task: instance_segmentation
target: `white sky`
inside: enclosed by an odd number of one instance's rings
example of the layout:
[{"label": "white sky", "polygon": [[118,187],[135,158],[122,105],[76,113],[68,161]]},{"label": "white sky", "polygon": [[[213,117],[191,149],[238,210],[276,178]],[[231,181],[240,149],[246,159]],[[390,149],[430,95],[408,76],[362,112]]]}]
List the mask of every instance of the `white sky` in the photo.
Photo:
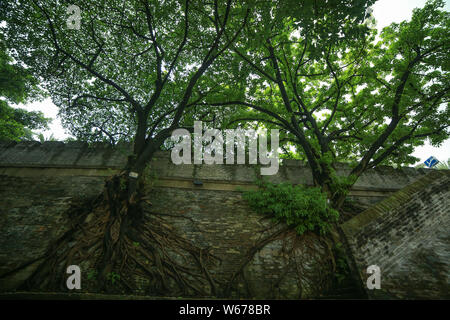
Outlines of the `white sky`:
[{"label": "white sky", "polygon": [[[423,7],[426,1],[427,0],[378,0],[373,7],[373,14],[377,21],[377,26],[379,30],[393,22],[399,22],[410,19],[412,14],[412,10],[417,7]],[[31,103],[17,106],[28,110],[41,111],[45,114],[45,116],[53,119],[49,130],[42,132],[47,139],[52,134],[58,140],[62,140],[70,136],[62,127],[60,121],[57,117],[58,110],[56,106],[52,103],[51,99],[47,99],[42,102]],[[428,143],[421,147],[418,147],[413,154],[415,157],[420,158],[422,163],[423,162],[432,155],[441,161],[445,161],[450,158],[450,138],[438,148],[433,147]],[[450,0],[446,0],[445,10],[450,11]]]}]

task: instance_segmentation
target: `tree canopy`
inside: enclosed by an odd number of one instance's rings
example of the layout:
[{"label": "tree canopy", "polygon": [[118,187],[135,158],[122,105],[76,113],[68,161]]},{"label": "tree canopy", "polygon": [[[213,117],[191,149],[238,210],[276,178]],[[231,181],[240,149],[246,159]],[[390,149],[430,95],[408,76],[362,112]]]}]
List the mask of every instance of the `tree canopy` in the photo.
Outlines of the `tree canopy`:
[{"label": "tree canopy", "polygon": [[8,55],[5,44],[2,40],[0,43],[0,140],[32,140],[34,136],[32,130],[47,129],[50,119],[44,117],[43,112],[29,111],[19,108],[13,108],[10,103],[18,104],[37,99],[42,96],[42,92],[38,89],[38,81],[25,69],[13,63],[13,59]]},{"label": "tree canopy", "polygon": [[[415,147],[423,144],[428,137],[434,145],[438,145],[448,138],[450,111],[448,106],[450,86],[449,67],[449,13],[439,10],[443,5],[443,1],[429,1],[423,9],[416,9],[410,22],[404,22],[386,27],[376,39],[376,30],[371,30],[367,24],[350,22],[336,25],[325,13],[308,28],[303,24],[297,25],[295,19],[285,20],[268,32],[250,27],[250,34],[260,38],[257,43],[248,42],[234,46],[237,61],[245,63],[247,67],[237,79],[246,82],[246,91],[240,100],[208,101],[213,106],[241,106],[240,112],[234,112],[227,123],[258,127],[279,128],[285,133],[283,137],[285,154],[306,160],[313,171],[314,180],[332,195],[342,200],[341,190],[347,190],[365,170],[381,164],[410,164],[418,161],[411,154]],[[334,165],[341,161],[350,163],[353,167],[349,177],[343,179],[335,175]]]}]

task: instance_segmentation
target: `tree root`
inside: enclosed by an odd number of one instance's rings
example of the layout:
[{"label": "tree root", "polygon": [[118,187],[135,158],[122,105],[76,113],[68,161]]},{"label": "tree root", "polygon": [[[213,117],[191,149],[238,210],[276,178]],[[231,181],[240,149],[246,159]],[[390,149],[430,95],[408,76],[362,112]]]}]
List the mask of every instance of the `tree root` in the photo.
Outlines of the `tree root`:
[{"label": "tree root", "polygon": [[210,296],[215,294],[217,286],[207,270],[219,260],[205,248],[200,248],[178,234],[162,217],[150,211],[148,201],[140,201],[138,194],[132,201],[128,201],[127,190],[123,188],[124,174],[114,176],[107,180],[103,194],[92,200],[81,204],[73,205],[69,213],[72,223],[71,228],[50,246],[41,263],[20,289],[35,291],[67,290],[65,282],[68,276],[66,272],[67,267],[72,264],[80,266],[83,280],[87,275],[85,271],[91,270],[92,277],[83,283],[85,288],[108,293],[131,293],[142,292],[148,294],[164,294],[176,292],[185,296]]},{"label": "tree root", "polygon": [[[229,297],[238,280],[242,280],[246,289],[246,298],[255,298],[251,288],[246,277],[246,266],[254,259],[256,254],[268,244],[277,240],[282,240],[281,255],[285,257],[285,264],[276,281],[272,284],[271,297],[265,298],[278,299],[280,285],[287,275],[290,269],[296,270],[297,283],[299,290],[299,294],[298,299],[302,298],[303,284],[307,282],[311,278],[304,266],[304,261],[298,261],[296,251],[300,249],[303,254],[311,255],[312,260],[317,261],[323,261],[323,257],[321,257],[314,246],[318,243],[324,243],[327,253],[328,260],[330,261],[330,266],[334,265],[334,259],[333,254],[329,248],[329,240],[323,237],[310,233],[306,236],[298,236],[295,230],[286,226],[273,232],[269,235],[257,241],[245,254],[239,267],[231,277],[227,284],[224,296]],[[320,291],[324,288],[328,289],[331,285],[330,276],[317,269],[313,272],[319,274],[318,279],[313,279],[314,291]],[[270,227],[263,230],[267,232],[274,227]],[[322,279],[322,282],[316,280]],[[326,267],[322,269],[328,270]]]},{"label": "tree root", "polygon": [[[208,248],[202,248],[177,233],[165,217],[178,217],[193,220],[188,217],[152,212],[150,201],[138,193],[130,200],[124,182],[127,178],[123,173],[107,179],[103,193],[91,200],[73,204],[68,212],[71,223],[69,230],[58,239],[52,243],[44,256],[27,263],[1,276],[1,279],[42,259],[42,262],[18,290],[33,291],[67,291],[66,281],[68,276],[66,272],[68,266],[77,265],[81,267],[84,291],[124,294],[173,295],[200,297],[209,297],[213,296],[230,297],[237,279],[242,279],[250,290],[243,270],[253,259],[256,253],[272,241],[292,236],[295,232],[286,226],[272,225],[260,231],[261,235],[271,233],[270,235],[258,240],[244,256],[238,268],[227,282],[220,282],[211,275],[211,268],[221,262],[219,258],[211,254]],[[288,257],[300,246],[296,235],[289,249],[282,247]],[[305,274],[301,263],[295,261],[298,277],[298,285],[302,287],[302,278]],[[313,244],[302,238],[302,247],[314,251]],[[285,275],[292,266],[291,260],[286,266]],[[274,285],[278,287],[283,279],[281,278]],[[324,240],[330,250],[329,243]]]}]

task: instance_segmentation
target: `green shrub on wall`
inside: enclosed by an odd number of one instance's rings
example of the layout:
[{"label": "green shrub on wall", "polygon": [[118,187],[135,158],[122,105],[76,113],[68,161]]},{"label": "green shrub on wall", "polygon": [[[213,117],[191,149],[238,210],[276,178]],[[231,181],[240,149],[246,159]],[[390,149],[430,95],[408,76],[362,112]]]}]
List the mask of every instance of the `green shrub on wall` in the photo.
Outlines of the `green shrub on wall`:
[{"label": "green shrub on wall", "polygon": [[328,204],[326,195],[318,188],[305,187],[300,185],[294,186],[288,183],[275,184],[267,182],[258,181],[259,190],[245,191],[242,196],[248,201],[250,206],[257,212],[273,216],[274,220],[285,222],[290,226],[295,227],[296,231],[300,235],[307,231],[313,231],[323,235],[329,231],[333,222],[337,222],[339,216],[337,211],[331,208]]}]

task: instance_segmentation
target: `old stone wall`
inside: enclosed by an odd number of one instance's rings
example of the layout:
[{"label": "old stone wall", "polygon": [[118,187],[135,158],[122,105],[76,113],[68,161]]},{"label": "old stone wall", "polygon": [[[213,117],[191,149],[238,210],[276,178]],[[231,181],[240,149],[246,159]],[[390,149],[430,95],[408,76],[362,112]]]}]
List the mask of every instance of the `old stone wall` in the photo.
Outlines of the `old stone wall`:
[{"label": "old stone wall", "polygon": [[[147,174],[151,182],[148,193],[152,203],[152,210],[165,218],[175,231],[220,258],[220,263],[211,269],[211,274],[217,281],[217,289],[205,284],[213,296],[223,294],[231,279],[236,275],[231,292],[234,297],[283,298],[316,297],[326,289],[332,263],[328,259],[328,244],[311,233],[298,238],[294,233],[285,233],[264,244],[240,274],[236,276],[249,251],[262,240],[278,231],[281,227],[251,211],[243,200],[239,191],[254,187],[253,182],[258,175],[255,165],[173,165],[169,153],[159,153],[152,162],[151,169]],[[101,192],[105,178],[122,168],[130,151],[130,145],[121,145],[114,149],[102,144],[89,147],[85,144],[76,142],[71,143],[49,142],[43,143],[30,142],[26,143],[0,143],[0,261],[0,291],[10,291],[18,288],[42,261],[42,256],[52,241],[70,228],[70,220],[66,213],[73,199],[88,198]],[[398,169],[386,167],[370,171],[361,177],[351,192],[350,197],[366,204],[376,203],[425,175],[428,170],[406,168]],[[312,184],[311,174],[306,165],[297,161],[284,161],[277,175],[266,177],[273,182],[289,181],[293,183]],[[347,174],[351,168],[340,166],[337,174]],[[139,294],[145,294],[145,279],[136,279],[142,282],[143,291]],[[176,296],[180,294],[174,290],[166,295]],[[18,273],[13,270],[25,265]],[[90,280],[83,278],[82,282],[86,284]]]},{"label": "old stone wall", "polygon": [[450,194],[450,173],[447,169],[431,173],[360,214],[346,222],[342,226],[363,282],[370,275],[366,273],[367,266],[378,265],[381,271],[381,289],[368,290],[364,283],[369,296],[373,298],[408,298],[437,299],[450,298]]},{"label": "old stone wall", "polygon": [[[124,166],[132,147],[128,144],[121,144],[114,148],[106,144],[95,144],[91,146],[81,142],[46,142],[42,144],[38,142],[0,142],[0,174],[8,175],[27,176],[43,173],[47,175],[86,176],[107,176]],[[194,188],[193,180],[201,180],[202,186],[195,185],[195,189],[224,190],[234,190],[252,187],[254,181],[260,174],[254,165],[175,165],[170,161],[170,152],[161,152],[156,154],[152,166],[151,176],[156,179],[156,185],[163,187]],[[430,169],[379,167],[368,171],[359,178],[350,193],[350,197],[369,204],[376,203],[428,173]],[[283,160],[278,173],[272,176],[265,176],[267,180],[274,182],[284,181],[299,184],[312,185],[312,177],[309,167],[305,163],[295,160]],[[337,169],[337,175],[347,175],[352,168],[342,163]]]}]

